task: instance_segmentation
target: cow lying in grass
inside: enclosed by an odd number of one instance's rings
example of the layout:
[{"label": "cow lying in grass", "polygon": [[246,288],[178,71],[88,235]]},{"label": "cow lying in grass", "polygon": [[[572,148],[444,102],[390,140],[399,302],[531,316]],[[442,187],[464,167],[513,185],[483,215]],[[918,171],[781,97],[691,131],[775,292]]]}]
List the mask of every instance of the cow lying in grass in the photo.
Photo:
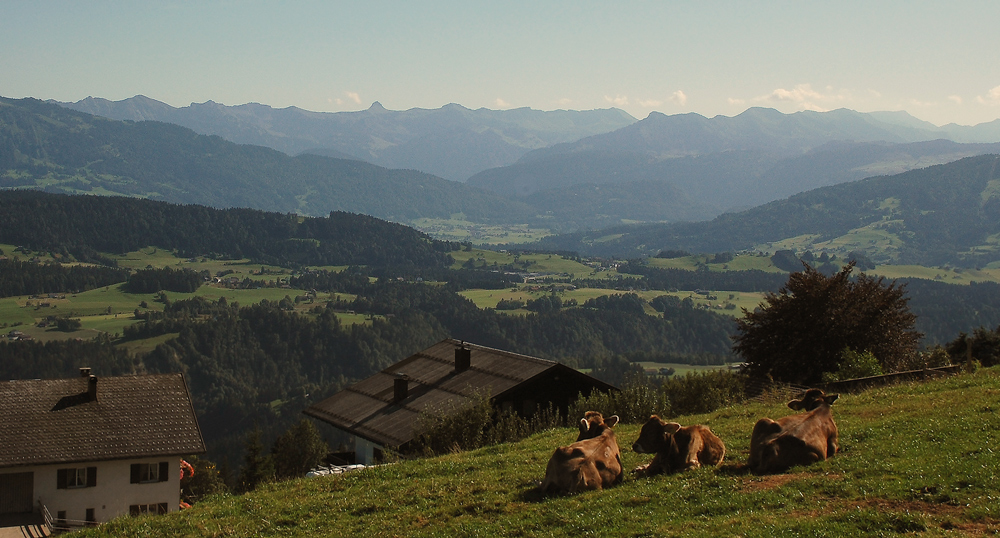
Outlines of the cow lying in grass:
[{"label": "cow lying in grass", "polygon": [[666,423],[654,414],[642,427],[639,437],[632,447],[636,453],[656,454],[650,463],[636,468],[634,472],[642,476],[649,476],[664,473],[671,473],[703,465],[719,466],[725,457],[725,444],[707,427],[702,425],[682,426],[675,422]]},{"label": "cow lying in grass", "polygon": [[759,473],[783,472],[795,465],[806,465],[829,458],[838,451],[838,429],[832,417],[831,405],[836,401],[839,395],[826,395],[821,389],[809,389],[801,398],[787,403],[788,407],[794,410],[807,412],[781,418],[777,421],[766,418],[760,419],[754,427],[751,438],[750,454],[748,463],[752,471]]},{"label": "cow lying in grass", "polygon": [[577,442],[570,445],[557,448],[548,462],[545,478],[539,489],[544,494],[573,493],[586,490],[598,490],[621,482],[623,474],[619,449],[613,429],[619,419],[617,415],[604,419],[600,413],[591,411],[580,421],[580,432]]}]

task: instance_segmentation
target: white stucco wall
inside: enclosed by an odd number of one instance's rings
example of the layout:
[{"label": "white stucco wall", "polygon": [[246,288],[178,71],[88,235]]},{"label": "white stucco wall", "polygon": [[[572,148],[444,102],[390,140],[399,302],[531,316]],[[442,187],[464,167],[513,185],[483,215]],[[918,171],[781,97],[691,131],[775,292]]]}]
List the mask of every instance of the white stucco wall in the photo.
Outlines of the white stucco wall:
[{"label": "white stucco wall", "polygon": [[[104,522],[118,516],[129,514],[129,505],[166,503],[168,512],[179,510],[180,490],[179,472],[180,460],[175,456],[167,457],[51,465],[0,469],[0,473],[30,471],[34,473],[34,488],[35,510],[39,510],[39,503],[44,504],[54,519],[60,511],[66,511],[66,519],[85,521],[86,509],[93,508],[96,522]],[[57,488],[57,470],[77,467],[97,467],[96,486],[62,489]],[[167,481],[136,484],[130,483],[130,470],[133,463],[158,463],[164,461],[168,462]]]}]

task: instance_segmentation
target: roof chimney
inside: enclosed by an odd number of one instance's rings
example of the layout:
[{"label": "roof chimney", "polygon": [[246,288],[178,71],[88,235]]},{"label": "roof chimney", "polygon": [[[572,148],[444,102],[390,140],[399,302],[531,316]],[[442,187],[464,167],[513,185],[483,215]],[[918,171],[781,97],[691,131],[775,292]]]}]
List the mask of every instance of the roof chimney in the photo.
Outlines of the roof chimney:
[{"label": "roof chimney", "polygon": [[91,375],[90,374],[88,384],[88,397],[89,401],[97,401],[98,397],[97,388],[98,380],[97,376]]},{"label": "roof chimney", "polygon": [[81,378],[82,377],[89,377],[91,373],[91,368],[89,367],[82,367],[80,368],[79,369]]},{"label": "roof chimney", "polygon": [[397,373],[393,383],[394,393],[393,401],[398,402],[404,399],[408,396],[408,376],[404,373]]},{"label": "roof chimney", "polygon": [[461,346],[455,349],[455,369],[456,373],[463,372],[471,367],[471,349],[467,348],[463,342]]}]

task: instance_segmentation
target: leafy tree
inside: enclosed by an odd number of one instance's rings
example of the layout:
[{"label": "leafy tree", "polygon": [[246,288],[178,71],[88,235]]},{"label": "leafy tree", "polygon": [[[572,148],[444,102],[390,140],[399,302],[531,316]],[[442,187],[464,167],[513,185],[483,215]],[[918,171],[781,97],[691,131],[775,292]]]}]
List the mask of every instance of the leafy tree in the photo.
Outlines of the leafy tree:
[{"label": "leafy tree", "polygon": [[263,447],[261,440],[261,431],[258,427],[248,433],[245,445],[244,465],[241,469],[238,482],[240,492],[246,492],[254,490],[260,484],[274,479],[275,475],[274,463],[269,455],[262,453]]},{"label": "leafy tree", "polygon": [[753,312],[743,309],[744,317],[737,321],[738,334],[734,335],[734,351],[743,357],[752,376],[797,383],[816,383],[821,381],[824,372],[836,372],[841,366],[843,349],[847,348],[874,355],[885,372],[901,371],[913,366],[917,359],[916,346],[922,335],[913,329],[916,316],[909,311],[905,287],[863,274],[852,280],[853,263],[848,263],[840,272],[828,277],[808,265],[803,272],[791,273],[787,283],[776,293],[767,293],[764,304]]},{"label": "leafy tree", "polygon": [[303,418],[275,440],[271,452],[271,457],[274,464],[276,478],[281,479],[287,479],[300,477],[320,463],[329,451],[329,447],[322,439],[314,424],[308,419]]}]

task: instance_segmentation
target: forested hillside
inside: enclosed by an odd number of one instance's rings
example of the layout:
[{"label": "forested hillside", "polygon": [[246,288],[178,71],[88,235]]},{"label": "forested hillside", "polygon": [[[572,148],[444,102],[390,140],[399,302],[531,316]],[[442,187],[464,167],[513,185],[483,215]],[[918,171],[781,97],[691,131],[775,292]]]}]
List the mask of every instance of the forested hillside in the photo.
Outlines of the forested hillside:
[{"label": "forested hillside", "polygon": [[1000,259],[996,235],[1000,230],[1000,156],[983,155],[890,176],[878,177],[813,190],[742,212],[724,214],[708,222],[634,226],[545,238],[538,245],[543,248],[579,251],[584,254],[628,257],[652,255],[667,248],[695,252],[732,252],[754,248],[769,249],[768,244],[802,236],[811,236],[803,248],[813,250],[859,250],[877,263],[904,263],[930,265],[957,264],[967,267],[981,265]]},{"label": "forested hillside", "polygon": [[327,217],[317,218],[247,209],[215,209],[199,205],[179,205],[125,197],[69,196],[30,191],[0,191],[0,242],[70,254],[79,260],[114,264],[99,253],[124,253],[151,245],[176,251],[182,256],[213,256],[225,258],[248,258],[254,262],[284,265],[347,265],[445,267],[451,263],[448,253],[459,245],[432,240],[417,230],[371,217],[332,211]]}]

